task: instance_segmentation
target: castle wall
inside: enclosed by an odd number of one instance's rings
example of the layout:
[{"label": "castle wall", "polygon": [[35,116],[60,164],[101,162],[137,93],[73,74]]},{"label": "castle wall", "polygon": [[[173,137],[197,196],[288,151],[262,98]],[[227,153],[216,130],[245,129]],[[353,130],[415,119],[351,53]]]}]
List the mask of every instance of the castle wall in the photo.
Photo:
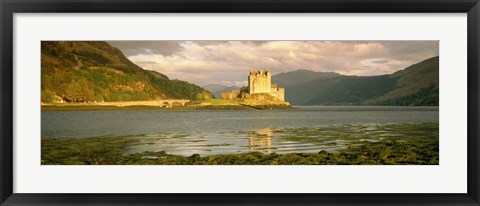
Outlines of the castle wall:
[{"label": "castle wall", "polygon": [[279,100],[281,101],[285,101],[284,94],[285,96],[285,92],[284,88],[274,88],[270,89],[272,90],[270,94],[271,96],[275,97]]}]

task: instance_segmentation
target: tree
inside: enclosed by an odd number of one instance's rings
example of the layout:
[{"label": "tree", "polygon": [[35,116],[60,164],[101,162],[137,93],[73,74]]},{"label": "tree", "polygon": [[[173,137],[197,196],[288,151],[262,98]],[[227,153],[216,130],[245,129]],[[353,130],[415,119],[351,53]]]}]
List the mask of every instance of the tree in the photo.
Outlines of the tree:
[{"label": "tree", "polygon": [[41,92],[41,101],[45,103],[50,103],[54,102],[55,98],[55,93],[52,91],[48,89],[47,89]]},{"label": "tree", "polygon": [[209,92],[204,90],[204,91],[197,93],[196,97],[195,99],[199,101],[211,99],[213,95]]},{"label": "tree", "polygon": [[79,79],[81,80],[77,81],[74,80],[68,84],[68,85],[65,92],[65,98],[70,102],[88,102],[93,100],[95,96],[95,93],[93,89],[93,84],[84,79]]}]

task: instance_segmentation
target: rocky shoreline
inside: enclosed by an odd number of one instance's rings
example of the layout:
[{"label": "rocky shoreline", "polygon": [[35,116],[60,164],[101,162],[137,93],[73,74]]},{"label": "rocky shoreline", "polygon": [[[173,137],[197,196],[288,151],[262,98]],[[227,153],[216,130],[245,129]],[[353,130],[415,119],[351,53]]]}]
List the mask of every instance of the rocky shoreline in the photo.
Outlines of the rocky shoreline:
[{"label": "rocky shoreline", "polygon": [[[306,130],[290,129],[290,132],[296,131],[290,137],[286,137],[284,141],[301,142],[328,146],[333,141],[343,142],[346,146],[334,151],[327,149],[309,153],[268,153],[252,152],[233,154],[225,154],[205,155],[195,154],[184,156],[171,154],[164,151],[147,151],[138,153],[126,154],[125,149],[139,145],[152,144],[152,137],[134,136],[112,136],[77,138],[46,138],[41,141],[41,159],[42,165],[439,165],[439,136],[438,123],[423,123],[419,124],[398,124],[380,125],[375,130],[361,135],[356,133],[349,135],[355,128],[341,127],[331,128],[335,132],[331,138],[314,138],[319,135],[327,134],[326,128],[320,128],[316,130],[307,127]],[[389,134],[403,134],[385,136],[378,132],[383,132]],[[213,147],[226,145],[210,145]]]}]

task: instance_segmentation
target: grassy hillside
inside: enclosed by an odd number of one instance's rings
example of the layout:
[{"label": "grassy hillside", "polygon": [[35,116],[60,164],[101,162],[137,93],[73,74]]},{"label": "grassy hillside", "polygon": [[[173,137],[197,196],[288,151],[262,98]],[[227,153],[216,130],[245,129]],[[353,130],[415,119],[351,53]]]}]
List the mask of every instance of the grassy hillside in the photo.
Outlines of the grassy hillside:
[{"label": "grassy hillside", "polygon": [[398,71],[390,75],[388,77],[397,79],[395,89],[374,100],[377,102],[381,102],[407,96],[413,95],[423,89],[428,87],[432,87],[431,90],[432,92],[436,91],[438,97],[439,73],[439,57],[434,57],[410,66],[403,70]]},{"label": "grassy hillside", "polygon": [[430,86],[423,88],[422,88],[418,91],[417,91],[412,94],[404,96],[392,98],[386,100],[373,102],[373,104],[378,105],[386,105],[409,106],[438,106],[439,104],[438,99],[439,101],[439,90],[438,85],[431,84]]},{"label": "grassy hillside", "polygon": [[152,99],[179,98],[193,99],[200,98],[207,98],[211,96],[211,93],[198,86],[184,81],[176,80],[171,80],[166,76],[160,73],[152,71],[147,71],[136,65],[126,58],[121,51],[105,42],[97,42],[89,41],[85,42],[77,41],[70,41],[66,42],[56,41],[43,41],[41,45],[41,74],[42,102],[64,101],[69,102],[117,101],[154,100]]},{"label": "grassy hillside", "polygon": [[395,79],[388,78],[388,76],[384,75],[383,76],[363,77],[347,76],[343,76],[325,79],[316,80],[286,88],[286,100],[295,105],[357,105],[376,97],[380,96],[395,88]]},{"label": "grassy hillside", "polygon": [[[294,105],[417,105],[428,106],[438,105],[439,95],[438,81],[439,77],[438,66],[439,68],[439,57],[433,57],[411,66],[405,69],[389,75],[373,76],[366,77],[354,76],[332,75],[332,73],[313,72],[311,71],[307,72],[303,70],[275,75],[272,79],[281,87],[285,87],[286,91],[286,100]],[[287,81],[291,78],[291,82]]]}]

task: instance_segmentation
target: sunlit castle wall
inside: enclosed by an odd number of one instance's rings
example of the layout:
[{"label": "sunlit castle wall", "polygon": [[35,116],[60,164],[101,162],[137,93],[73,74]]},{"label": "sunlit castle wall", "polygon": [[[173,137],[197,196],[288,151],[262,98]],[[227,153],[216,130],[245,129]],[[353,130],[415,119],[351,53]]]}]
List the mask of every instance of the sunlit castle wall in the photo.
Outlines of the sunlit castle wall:
[{"label": "sunlit castle wall", "polygon": [[248,82],[249,92],[250,94],[265,93],[271,94],[271,73],[268,69],[266,70],[262,70],[258,71],[251,68],[250,73],[248,78],[249,84]]},{"label": "sunlit castle wall", "polygon": [[285,89],[283,88],[277,88],[276,86],[274,87],[272,86],[270,95],[275,97],[279,100],[281,101],[285,101],[284,97],[285,93]]}]

